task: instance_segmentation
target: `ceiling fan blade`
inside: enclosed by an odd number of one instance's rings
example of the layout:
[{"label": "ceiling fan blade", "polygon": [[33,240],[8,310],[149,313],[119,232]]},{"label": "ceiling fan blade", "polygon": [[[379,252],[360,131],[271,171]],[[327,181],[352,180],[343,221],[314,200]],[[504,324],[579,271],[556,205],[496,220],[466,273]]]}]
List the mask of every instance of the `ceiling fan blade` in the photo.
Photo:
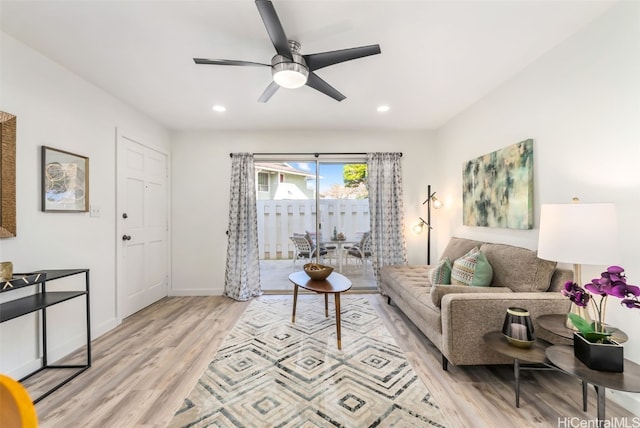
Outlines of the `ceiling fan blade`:
[{"label": "ceiling fan blade", "polygon": [[311,54],[303,56],[310,71],[314,71],[334,64],[381,53],[380,46],[376,43],[375,45],[371,45],[345,49],[321,53]]},{"label": "ceiling fan blade", "polygon": [[196,64],[211,65],[217,65],[240,66],[272,66],[268,64],[247,61],[237,60],[228,60],[197,58],[192,58]]},{"label": "ceiling fan blade", "polygon": [[287,37],[282,26],[274,7],[271,1],[267,0],[255,0],[256,5],[271,40],[278,54],[290,59],[292,59],[292,54],[289,46]]},{"label": "ceiling fan blade", "polygon": [[272,97],[279,88],[280,86],[274,81],[271,82],[271,83],[265,90],[258,100],[258,102],[265,103]]},{"label": "ceiling fan blade", "polygon": [[343,101],[346,97],[322,79],[314,73],[310,71],[306,85],[321,92],[338,101]]}]

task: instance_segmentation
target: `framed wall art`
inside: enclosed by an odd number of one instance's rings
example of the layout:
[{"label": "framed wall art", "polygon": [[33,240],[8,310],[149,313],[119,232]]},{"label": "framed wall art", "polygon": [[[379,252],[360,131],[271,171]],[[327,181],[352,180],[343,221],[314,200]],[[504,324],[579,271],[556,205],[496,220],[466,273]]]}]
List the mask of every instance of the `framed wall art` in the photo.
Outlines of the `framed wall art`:
[{"label": "framed wall art", "polygon": [[42,145],[42,211],[49,212],[89,212],[89,158],[69,152],[48,147]]},{"label": "framed wall art", "polygon": [[15,237],[17,233],[16,204],[16,116],[6,112],[0,111],[0,135],[1,139],[0,152],[0,238],[6,238]]},{"label": "framed wall art", "polygon": [[517,229],[533,229],[533,140],[529,139],[465,162],[463,168],[463,224],[469,226],[478,226]]}]

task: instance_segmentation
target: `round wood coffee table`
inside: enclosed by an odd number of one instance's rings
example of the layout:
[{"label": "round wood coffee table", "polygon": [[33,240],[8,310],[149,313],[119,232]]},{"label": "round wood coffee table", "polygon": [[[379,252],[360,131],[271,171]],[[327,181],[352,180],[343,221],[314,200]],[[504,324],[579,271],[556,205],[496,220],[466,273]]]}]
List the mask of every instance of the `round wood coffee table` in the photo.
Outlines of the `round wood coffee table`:
[{"label": "round wood coffee table", "polygon": [[293,304],[292,323],[295,323],[295,318],[298,292],[298,288],[301,287],[307,290],[324,294],[325,300],[325,316],[328,317],[328,294],[334,294],[335,298],[336,323],[337,339],[337,348],[341,349],[340,299],[340,294],[350,289],[352,285],[351,281],[341,274],[333,272],[324,280],[312,280],[303,270],[289,275],[289,279],[294,285],[294,297]]}]

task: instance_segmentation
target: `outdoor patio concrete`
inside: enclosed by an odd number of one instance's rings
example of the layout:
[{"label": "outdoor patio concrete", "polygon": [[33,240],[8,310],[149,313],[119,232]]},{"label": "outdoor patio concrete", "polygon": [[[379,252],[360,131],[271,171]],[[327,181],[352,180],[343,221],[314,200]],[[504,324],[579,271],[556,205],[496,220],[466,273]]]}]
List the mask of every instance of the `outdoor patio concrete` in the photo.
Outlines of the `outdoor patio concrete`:
[{"label": "outdoor patio concrete", "polygon": [[[302,270],[305,262],[301,260],[296,261],[294,269],[293,259],[283,260],[260,260],[261,287],[265,293],[274,294],[287,294],[293,292],[293,285],[287,278],[292,272]],[[360,263],[356,264],[354,260],[349,260],[349,263],[344,263],[342,274],[346,276],[352,283],[352,291],[364,291],[373,292],[377,291],[375,279],[371,262],[365,262],[364,268]],[[334,267],[334,271],[339,273],[337,263],[333,260],[325,260],[322,264],[330,265]]]}]

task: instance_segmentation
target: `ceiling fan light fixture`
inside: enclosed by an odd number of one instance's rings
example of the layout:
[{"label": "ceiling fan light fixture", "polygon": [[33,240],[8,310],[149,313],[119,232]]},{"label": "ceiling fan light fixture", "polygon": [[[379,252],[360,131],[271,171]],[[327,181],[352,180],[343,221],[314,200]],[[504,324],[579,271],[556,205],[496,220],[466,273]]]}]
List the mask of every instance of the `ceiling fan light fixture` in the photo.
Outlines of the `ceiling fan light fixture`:
[{"label": "ceiling fan light fixture", "polygon": [[[272,80],[257,101],[261,103],[266,103],[280,87],[294,89],[305,85],[326,95],[339,102],[345,100],[345,96],[313,72],[325,67],[381,53],[381,47],[377,44],[304,55],[300,54],[301,44],[297,41],[288,39],[271,0],[255,0],[255,4],[277,54],[271,60]],[[269,64],[241,60],[193,58],[195,64],[233,66],[269,66]]]},{"label": "ceiling fan light fixture", "polygon": [[[281,55],[275,55],[272,59],[272,73],[273,79],[279,86],[290,89],[293,89],[301,87],[305,85],[307,81],[309,72],[303,57],[298,54],[296,50],[292,50],[292,59],[290,59]],[[294,47],[299,48],[299,44]]]},{"label": "ceiling fan light fixture", "polygon": [[273,76],[274,81],[280,86],[285,88],[292,89],[298,88],[303,86],[307,83],[308,71],[306,74],[296,70],[288,70],[284,70],[274,71]]}]

